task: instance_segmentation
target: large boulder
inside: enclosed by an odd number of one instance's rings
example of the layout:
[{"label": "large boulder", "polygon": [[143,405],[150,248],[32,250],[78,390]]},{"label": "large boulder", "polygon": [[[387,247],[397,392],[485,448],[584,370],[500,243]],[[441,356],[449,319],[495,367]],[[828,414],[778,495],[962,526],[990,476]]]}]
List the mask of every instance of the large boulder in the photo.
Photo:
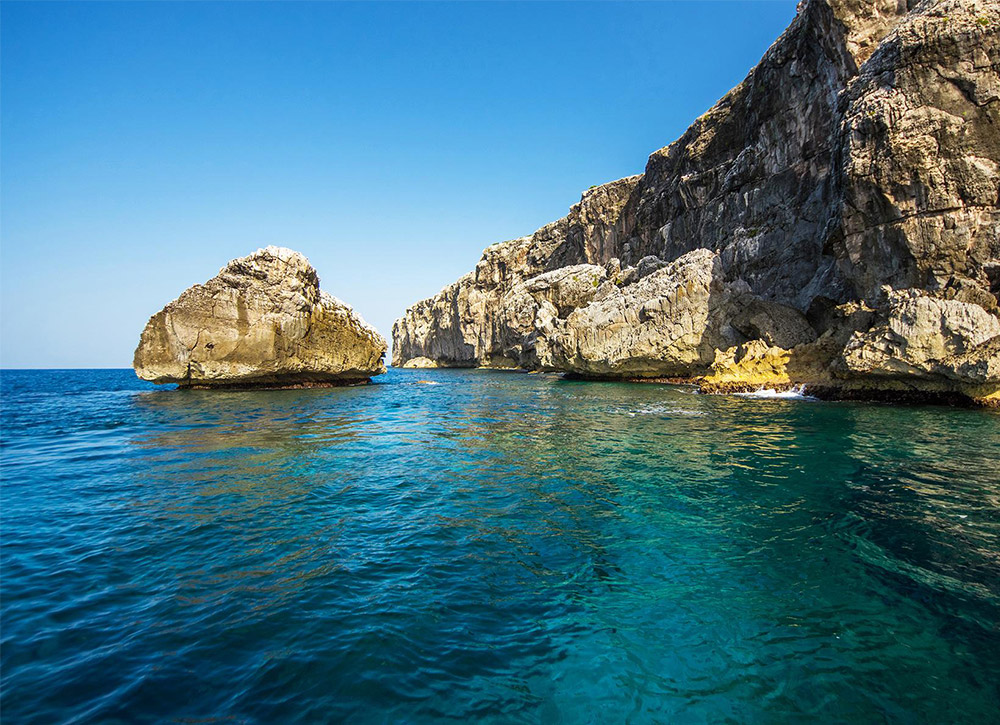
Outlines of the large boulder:
[{"label": "large boulder", "polygon": [[564,318],[552,317],[539,326],[542,334],[536,343],[543,366],[550,369],[571,371],[590,375],[673,376],[696,374],[711,362],[713,354],[713,313],[717,306],[712,299],[723,293],[717,255],[705,250],[696,250],[681,257],[674,263],[654,271],[622,289],[612,281],[593,302],[574,311]]},{"label": "large boulder", "polygon": [[[787,348],[814,340],[815,333],[803,315],[794,309],[753,295],[744,281],[727,282],[723,275],[723,264],[718,253],[698,248],[669,263],[649,257],[611,277],[570,311],[543,304],[536,319],[535,345],[541,365],[545,368],[589,375],[633,378],[698,376],[706,372],[714,361],[716,351],[756,339]],[[605,279],[605,275],[590,271],[594,282]]]},{"label": "large boulder", "polygon": [[942,378],[970,384],[1000,384],[1000,361],[997,357],[995,340],[1000,336],[1000,320],[975,304],[932,297],[922,290],[908,289],[904,290],[887,290],[888,315],[884,323],[864,332],[856,332],[846,345],[836,370],[846,378],[866,376],[907,379],[918,378]]},{"label": "large boulder", "polygon": [[138,377],[157,383],[176,383],[183,387],[291,387],[361,383],[385,371],[382,360],[387,348],[385,340],[347,305],[320,289],[317,273],[304,256],[289,249],[271,246],[231,262],[206,283],[189,288],[147,322],[132,362]]}]

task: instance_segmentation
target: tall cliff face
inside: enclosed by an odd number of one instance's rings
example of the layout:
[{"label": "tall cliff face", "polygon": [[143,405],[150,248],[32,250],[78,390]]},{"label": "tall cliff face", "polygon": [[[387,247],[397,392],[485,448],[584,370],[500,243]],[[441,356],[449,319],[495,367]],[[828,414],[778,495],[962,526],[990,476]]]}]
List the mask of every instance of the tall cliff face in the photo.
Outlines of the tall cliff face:
[{"label": "tall cliff face", "polygon": [[[394,326],[394,364],[517,366],[621,377],[686,376],[732,386],[762,382],[801,382],[856,389],[915,386],[982,399],[991,397],[1000,380],[963,377],[968,355],[990,358],[980,334],[951,334],[950,318],[996,320],[1000,273],[1000,4],[997,0],[805,0],[793,22],[744,81],[695,122],[680,139],[651,155],[643,174],[589,190],[567,216],[527,237],[488,247],[475,270],[430,299],[413,306]],[[949,339],[931,365],[907,357],[908,345],[892,347],[895,362],[879,372],[859,362],[858,349],[885,350],[885,329],[905,329],[909,335]],[[896,325],[909,308],[898,301],[904,290],[906,298],[944,301],[941,324]]]}]

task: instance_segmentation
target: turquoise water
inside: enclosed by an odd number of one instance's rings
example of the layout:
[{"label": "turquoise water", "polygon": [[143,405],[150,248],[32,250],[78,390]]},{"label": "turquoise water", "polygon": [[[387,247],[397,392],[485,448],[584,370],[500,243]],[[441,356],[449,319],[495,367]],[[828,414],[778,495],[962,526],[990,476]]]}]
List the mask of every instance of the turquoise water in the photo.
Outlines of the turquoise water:
[{"label": "turquoise water", "polygon": [[37,722],[594,722],[996,722],[1000,715],[1000,415],[984,411],[713,397],[670,386],[571,382],[554,377],[478,371],[392,371],[373,386],[349,389],[240,392],[156,391],[126,371],[2,372],[2,387],[2,714],[4,723]]}]

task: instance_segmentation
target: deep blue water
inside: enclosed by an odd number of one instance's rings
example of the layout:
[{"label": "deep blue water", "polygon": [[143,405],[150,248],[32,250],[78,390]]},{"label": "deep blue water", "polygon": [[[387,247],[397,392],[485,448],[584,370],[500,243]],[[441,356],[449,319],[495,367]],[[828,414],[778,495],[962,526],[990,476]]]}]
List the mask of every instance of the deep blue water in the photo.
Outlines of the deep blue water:
[{"label": "deep blue water", "polygon": [[996,722],[1000,714],[1000,415],[986,411],[713,397],[670,386],[569,382],[555,377],[479,371],[391,371],[375,385],[351,389],[233,392],[155,390],[126,371],[3,371],[1,500],[2,722],[566,722]]}]

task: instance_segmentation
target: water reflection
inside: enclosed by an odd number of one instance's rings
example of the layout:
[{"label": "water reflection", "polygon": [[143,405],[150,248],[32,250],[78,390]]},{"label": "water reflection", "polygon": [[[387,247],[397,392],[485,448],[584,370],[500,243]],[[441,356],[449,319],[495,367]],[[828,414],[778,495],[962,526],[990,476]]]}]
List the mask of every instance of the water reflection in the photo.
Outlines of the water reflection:
[{"label": "water reflection", "polygon": [[840,720],[990,718],[997,710],[998,633],[998,418],[982,412],[715,398],[668,386],[578,383],[551,377],[443,370],[390,373],[385,384],[353,389],[257,392],[145,391],[130,383],[105,396],[96,384],[69,407],[60,387],[14,420],[29,432],[4,441],[4,679],[7,715],[34,712],[49,720],[125,718],[138,710],[169,718],[226,717],[253,721],[340,720],[666,721],[690,719],[772,722],[814,716]]},{"label": "water reflection", "polygon": [[[671,623],[674,633],[685,631],[685,615],[667,611],[666,602],[682,608],[698,600],[698,625],[710,618],[723,627],[720,598],[742,613],[732,644],[714,653],[729,664],[769,661],[775,648],[801,642],[805,653],[819,651],[843,673],[844,686],[897,689],[899,675],[858,667],[858,658],[872,647],[892,648],[901,635],[923,641],[928,650],[953,649],[959,631],[960,650],[997,670],[999,649],[996,488],[989,469],[968,465],[983,450],[1000,451],[997,422],[987,413],[930,408],[905,410],[906,426],[894,431],[900,408],[693,397],[675,389],[562,383],[539,388],[519,405],[496,406],[494,394],[467,401],[462,413],[469,432],[465,446],[499,452],[499,460],[517,461],[519,506],[529,512],[530,530],[480,526],[506,540],[517,557],[539,560],[539,552],[567,552],[565,561],[588,561],[588,577],[577,580],[562,563],[530,571],[570,585],[572,601],[585,609],[603,583],[654,577],[669,584],[629,598],[630,617]],[[883,613],[888,602],[902,622],[887,623]],[[978,674],[975,686],[989,689],[989,674]],[[927,630],[928,606],[940,618]],[[604,617],[593,625],[610,629],[614,620]],[[476,511],[486,521],[498,520],[492,511]],[[859,603],[857,582],[871,598]],[[970,521],[969,506],[986,514]]]},{"label": "water reflection", "polygon": [[[281,609],[312,583],[333,577],[345,563],[337,550],[344,546],[345,525],[335,519],[316,516],[313,508],[330,493],[349,488],[365,478],[366,446],[362,438],[374,417],[356,408],[345,413],[344,401],[356,396],[308,390],[303,391],[243,392],[155,391],[134,396],[135,414],[146,422],[131,442],[142,454],[133,459],[127,509],[148,531],[146,547],[133,554],[150,557],[149,585],[171,590],[177,606],[208,611],[236,598],[247,602],[239,621],[259,617],[262,611]],[[197,559],[175,558],[159,554],[193,547],[198,551]],[[298,516],[304,517],[305,526],[298,525]]]}]

